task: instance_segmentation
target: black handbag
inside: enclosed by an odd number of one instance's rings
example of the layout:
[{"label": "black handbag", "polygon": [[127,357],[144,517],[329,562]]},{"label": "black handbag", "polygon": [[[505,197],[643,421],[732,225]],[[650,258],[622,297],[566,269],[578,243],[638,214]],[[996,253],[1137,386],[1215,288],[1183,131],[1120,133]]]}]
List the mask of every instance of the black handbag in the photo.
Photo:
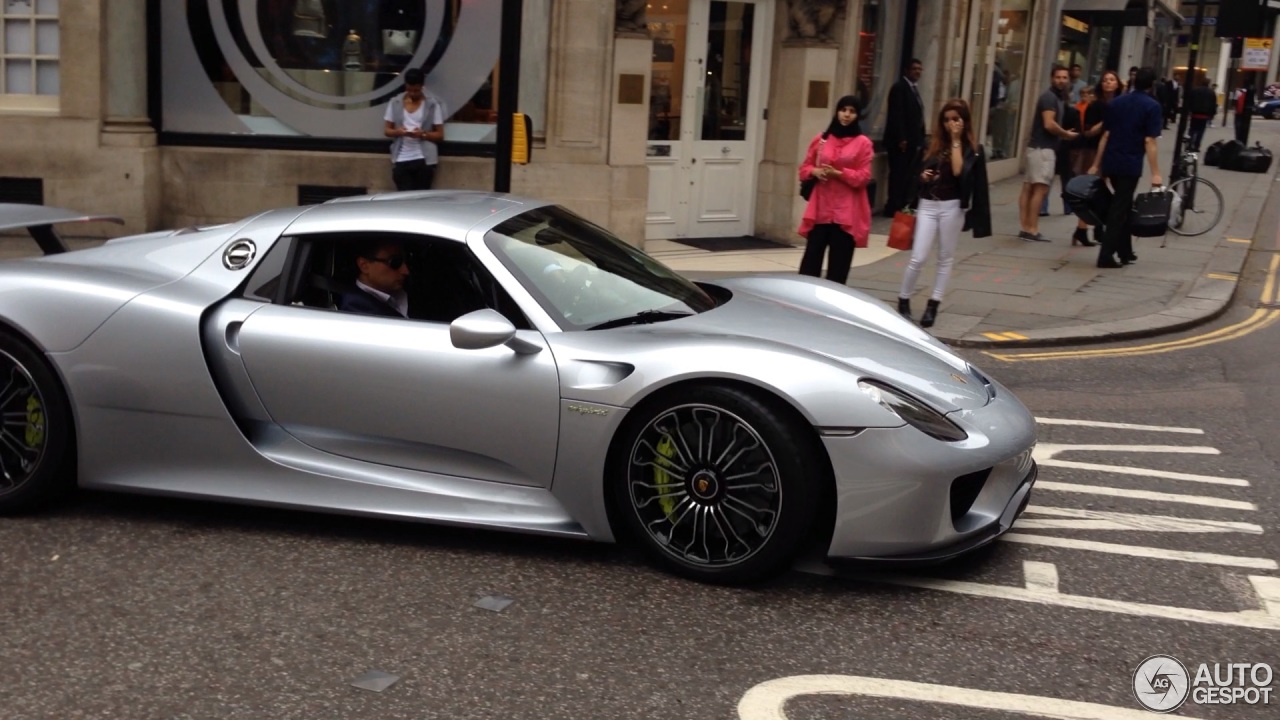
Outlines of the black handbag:
[{"label": "black handbag", "polygon": [[[813,190],[817,182],[817,178],[811,176],[804,180],[800,181],[800,188],[799,193],[802,198],[807,201],[810,199]],[[815,166],[819,164],[822,148],[825,143],[825,137],[823,137],[819,144],[815,159]]]},{"label": "black handbag", "polygon": [[800,182],[800,189],[799,193],[802,198],[807,201],[810,197],[818,179],[811,177]]},{"label": "black handbag", "polygon": [[1168,231],[1168,225],[1172,209],[1173,194],[1162,187],[1143,194],[1136,195],[1134,199],[1128,225],[1130,234],[1137,237],[1157,237],[1165,235]]}]

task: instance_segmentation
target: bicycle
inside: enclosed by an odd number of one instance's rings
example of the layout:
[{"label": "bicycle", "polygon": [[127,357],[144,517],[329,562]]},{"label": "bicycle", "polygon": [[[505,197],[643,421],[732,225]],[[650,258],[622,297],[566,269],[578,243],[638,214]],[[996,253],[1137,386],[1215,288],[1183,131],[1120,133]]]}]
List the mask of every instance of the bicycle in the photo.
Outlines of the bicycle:
[{"label": "bicycle", "polygon": [[[1210,181],[1198,175],[1199,152],[1185,149],[1173,173],[1173,180],[1166,190],[1173,193],[1172,207],[1169,222],[1169,229],[1181,236],[1197,236],[1206,233],[1215,227],[1222,217],[1225,205],[1221,191]],[[1190,147],[1190,136],[1185,136],[1184,147]]]}]

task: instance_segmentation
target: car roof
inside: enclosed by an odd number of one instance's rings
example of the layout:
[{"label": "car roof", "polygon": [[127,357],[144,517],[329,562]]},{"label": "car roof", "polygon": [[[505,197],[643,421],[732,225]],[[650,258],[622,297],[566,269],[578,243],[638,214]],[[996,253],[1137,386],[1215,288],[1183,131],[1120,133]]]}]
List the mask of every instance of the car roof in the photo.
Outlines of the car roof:
[{"label": "car roof", "polygon": [[504,193],[457,189],[442,190],[394,192],[336,198],[309,208],[290,227],[288,233],[309,233],[352,230],[424,232],[443,238],[461,240],[467,231],[485,223],[494,224],[531,209],[552,204],[546,201]]}]

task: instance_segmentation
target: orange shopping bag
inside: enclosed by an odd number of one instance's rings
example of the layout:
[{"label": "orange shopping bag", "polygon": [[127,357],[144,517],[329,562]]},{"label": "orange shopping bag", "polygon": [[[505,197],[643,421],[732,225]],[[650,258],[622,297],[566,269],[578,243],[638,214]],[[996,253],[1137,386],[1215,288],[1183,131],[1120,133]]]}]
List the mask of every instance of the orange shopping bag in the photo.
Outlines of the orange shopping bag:
[{"label": "orange shopping bag", "polygon": [[897,211],[894,216],[887,244],[889,248],[900,250],[911,250],[913,245],[914,228],[916,219],[915,213],[908,211]]}]

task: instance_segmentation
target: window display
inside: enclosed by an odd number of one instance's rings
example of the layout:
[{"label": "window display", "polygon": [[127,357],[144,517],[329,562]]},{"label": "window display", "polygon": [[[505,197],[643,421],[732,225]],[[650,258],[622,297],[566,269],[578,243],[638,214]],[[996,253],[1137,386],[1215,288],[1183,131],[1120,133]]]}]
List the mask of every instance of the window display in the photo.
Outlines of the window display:
[{"label": "window display", "polygon": [[411,66],[424,69],[427,89],[446,108],[445,142],[494,143],[496,134],[496,73],[502,0],[190,0],[161,5],[164,132],[306,136],[351,139],[383,139],[382,114],[388,100],[403,90],[402,73]]},{"label": "window display", "polygon": [[987,143],[992,159],[1013,158],[1020,153],[1018,134],[1022,99],[1027,92],[1036,97],[1048,87],[1047,71],[1043,80],[1024,77],[1028,59],[1027,47],[1030,24],[1030,0],[1004,0],[995,27],[995,67],[993,75],[1003,87],[999,89],[1002,94],[997,96],[990,112]]},{"label": "window display", "polygon": [[862,128],[874,140],[880,140],[883,136],[889,89],[900,76],[902,61],[902,41],[905,18],[906,3],[877,0],[863,0],[855,82],[855,94],[864,104]]}]

